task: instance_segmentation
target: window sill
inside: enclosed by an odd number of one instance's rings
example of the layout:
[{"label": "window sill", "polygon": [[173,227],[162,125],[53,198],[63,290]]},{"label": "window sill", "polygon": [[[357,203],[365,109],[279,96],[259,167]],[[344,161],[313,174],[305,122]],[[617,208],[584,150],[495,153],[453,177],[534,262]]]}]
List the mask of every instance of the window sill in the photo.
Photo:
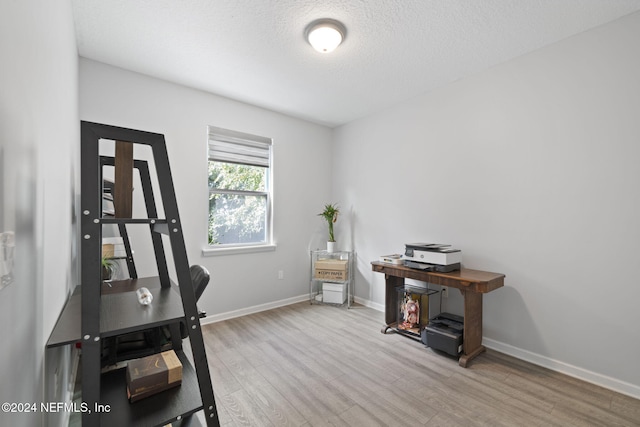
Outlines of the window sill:
[{"label": "window sill", "polygon": [[226,247],[215,248],[213,247],[207,247],[202,249],[202,256],[206,257],[224,255],[240,254],[253,253],[275,251],[277,246],[276,244],[267,244],[265,245],[242,246]]}]

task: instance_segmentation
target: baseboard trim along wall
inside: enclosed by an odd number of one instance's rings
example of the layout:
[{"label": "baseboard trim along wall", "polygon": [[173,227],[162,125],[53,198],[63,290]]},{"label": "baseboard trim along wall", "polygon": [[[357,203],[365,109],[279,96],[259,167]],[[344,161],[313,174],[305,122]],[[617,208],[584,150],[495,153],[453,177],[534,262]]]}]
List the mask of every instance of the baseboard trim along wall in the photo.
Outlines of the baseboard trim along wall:
[{"label": "baseboard trim along wall", "polygon": [[488,348],[557,372],[582,380],[640,400],[640,387],[623,381],[600,374],[578,367],[544,356],[525,350],[491,339],[483,338],[483,345]]},{"label": "baseboard trim along wall", "polygon": [[[488,348],[508,355],[549,369],[608,389],[640,400],[640,387],[620,380],[609,377],[562,362],[488,338],[483,338],[483,345]],[[208,316],[201,321],[202,324],[208,324],[230,319],[305,301],[309,299],[308,293],[299,296],[219,314]],[[358,297],[354,297],[354,302],[384,313],[384,304],[377,303]]]},{"label": "baseboard trim along wall", "polygon": [[377,311],[384,312],[385,308],[384,304],[375,303],[375,302],[358,297],[354,297],[354,302],[365,306],[373,309]]},{"label": "baseboard trim along wall", "polygon": [[207,324],[214,323],[239,317],[256,313],[305,301],[309,301],[309,294],[307,294],[267,303],[240,309],[208,316],[201,320],[201,324]]}]

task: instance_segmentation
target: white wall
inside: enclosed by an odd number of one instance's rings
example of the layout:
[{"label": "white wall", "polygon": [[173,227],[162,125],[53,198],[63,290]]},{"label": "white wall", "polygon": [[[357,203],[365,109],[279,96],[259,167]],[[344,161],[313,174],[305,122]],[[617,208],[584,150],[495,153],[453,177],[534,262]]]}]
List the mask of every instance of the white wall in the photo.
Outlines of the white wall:
[{"label": "white wall", "polygon": [[[0,402],[32,402],[65,401],[69,396],[66,388],[69,378],[70,348],[45,351],[45,344],[63,306],[69,290],[77,283],[75,263],[75,229],[72,225],[79,135],[77,73],[77,51],[70,2],[66,0],[20,0],[0,3],[0,180],[0,233],[16,233],[11,283],[0,291],[0,322],[3,332],[3,342],[0,348]],[[41,425],[42,414],[14,414],[0,413],[0,425],[25,426]],[[48,417],[48,425],[60,425],[67,414],[59,413]]]},{"label": "white wall", "polygon": [[[384,276],[371,272],[370,262],[385,254],[403,251],[405,242],[450,243],[463,251],[464,267],[506,273],[505,287],[487,295],[484,300],[484,336],[487,345],[640,397],[640,340],[638,336],[640,288],[637,277],[640,251],[640,121],[637,116],[640,109],[640,14],[635,14],[501,65],[385,111],[336,129],[334,139],[334,198],[352,213],[350,220],[338,224],[338,232],[352,242],[359,255],[356,296],[383,305]],[[449,311],[462,312],[460,296],[453,292],[447,303]]]},{"label": "white wall", "polygon": [[[86,120],[160,133],[165,135],[190,264],[202,264],[211,271],[212,279],[198,305],[210,316],[302,296],[308,294],[309,272],[309,250],[324,244],[320,219],[316,215],[329,200],[331,182],[327,168],[331,158],[331,129],[241,103],[81,58],[80,63],[80,116]],[[202,257],[201,250],[206,245],[208,200],[206,147],[208,125],[274,138],[274,233],[277,249],[271,252]],[[134,247],[140,276],[154,273],[155,264],[149,251]],[[284,280],[278,280],[278,270],[283,270]]]}]

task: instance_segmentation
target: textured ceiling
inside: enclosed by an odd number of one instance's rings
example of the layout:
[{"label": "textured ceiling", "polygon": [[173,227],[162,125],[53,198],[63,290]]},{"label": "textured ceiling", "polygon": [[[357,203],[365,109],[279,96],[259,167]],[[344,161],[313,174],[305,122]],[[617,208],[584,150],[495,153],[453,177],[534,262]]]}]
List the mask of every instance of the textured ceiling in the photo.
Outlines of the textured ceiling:
[{"label": "textured ceiling", "polygon": [[[330,126],[346,123],[484,69],[607,22],[640,9],[640,0],[170,0],[72,0],[76,25],[79,52],[81,56]],[[341,20],[347,28],[346,41],[332,54],[321,54],[312,49],[303,38],[304,28],[313,20],[325,17]]]}]

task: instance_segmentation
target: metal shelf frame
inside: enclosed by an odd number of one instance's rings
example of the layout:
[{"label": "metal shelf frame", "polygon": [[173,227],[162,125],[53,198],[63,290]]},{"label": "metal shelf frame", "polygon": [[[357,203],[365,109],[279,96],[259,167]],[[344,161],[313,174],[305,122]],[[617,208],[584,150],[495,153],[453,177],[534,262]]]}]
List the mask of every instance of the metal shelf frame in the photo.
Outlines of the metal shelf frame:
[{"label": "metal shelf frame", "polygon": [[[337,304],[327,303],[317,300],[316,296],[322,293],[322,284],[326,282],[331,283],[345,284],[347,288],[347,299],[345,303],[337,305],[345,305],[350,309],[354,301],[354,292],[355,282],[354,278],[355,272],[355,261],[356,253],[353,251],[340,251],[330,252],[323,250],[312,250],[310,253],[310,275],[309,298],[311,304],[330,304],[335,305]],[[335,259],[347,261],[347,279],[343,281],[327,279],[319,279],[314,277],[315,267],[316,262],[322,259]]]},{"label": "metal shelf frame", "polygon": [[[109,403],[100,401],[104,398],[101,389],[101,338],[117,333],[118,329],[101,330],[101,324],[110,323],[104,317],[115,318],[128,315],[115,304],[109,304],[109,310],[105,310],[101,289],[102,226],[106,224],[118,224],[121,233],[126,233],[126,224],[149,224],[158,270],[158,278],[162,292],[178,290],[192,351],[195,371],[201,402],[195,407],[202,408],[208,426],[219,426],[219,422],[195,298],[170,167],[164,135],[102,124],[83,121],[81,127],[81,290],[80,294],[81,304],[82,382],[82,399],[90,408]],[[157,218],[156,202],[153,193],[148,166],[145,161],[134,160],[132,166],[139,170],[148,218],[141,219],[104,217],[102,213],[103,183],[103,166],[108,165],[116,166],[116,186],[118,182],[118,149],[115,157],[101,156],[99,152],[100,140],[112,140],[119,144],[143,144],[151,147],[158,179],[160,196],[166,219]],[[162,237],[160,233],[168,233],[178,285],[172,289]],[[159,425],[180,420],[192,414],[195,408],[188,408],[157,420]],[[89,411],[82,414],[83,425],[99,426],[104,413]],[[147,405],[126,404],[111,411],[128,411]],[[131,278],[137,278],[133,261],[127,260]],[[183,385],[179,394],[190,391]],[[172,407],[171,402],[167,402],[165,406]]]}]

